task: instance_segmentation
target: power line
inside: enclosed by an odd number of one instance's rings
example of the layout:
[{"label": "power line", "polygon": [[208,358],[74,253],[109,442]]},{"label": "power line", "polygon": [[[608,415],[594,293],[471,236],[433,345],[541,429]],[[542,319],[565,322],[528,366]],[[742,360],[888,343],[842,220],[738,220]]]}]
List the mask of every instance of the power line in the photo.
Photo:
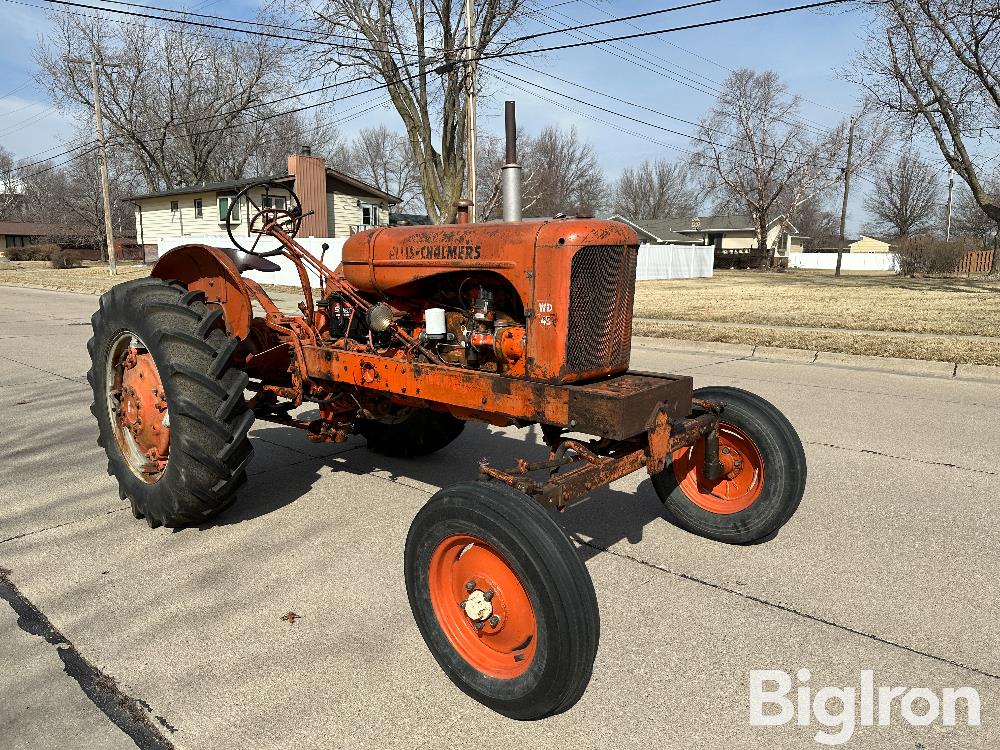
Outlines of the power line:
[{"label": "power line", "polygon": [[[356,35],[340,34],[295,26],[282,25],[265,20],[242,19],[196,12],[192,10],[174,9],[161,6],[118,0],[99,0],[104,3],[169,13],[213,20],[282,30],[302,34],[306,34],[343,39],[354,43],[350,45],[344,44],[345,48],[362,49],[366,47],[358,47],[358,42],[373,49],[380,49],[369,40]],[[185,23],[184,18],[161,18],[169,22],[178,23]],[[233,29],[234,32],[257,34],[254,30]],[[304,42],[310,43],[327,44],[321,40],[303,39]],[[94,6],[98,9],[114,13],[119,11],[114,9]],[[415,51],[416,47],[404,45],[407,50]],[[215,3],[202,3],[201,8]],[[383,51],[389,50],[390,46],[386,43]],[[45,2],[53,2],[56,0],[41,0]],[[437,47],[429,47],[438,50],[444,49]]]},{"label": "power line", "polygon": [[515,38],[507,42],[510,44],[569,31],[577,31],[588,28],[630,21],[634,20],[707,5],[716,4],[724,0],[700,0],[698,1],[656,10],[639,13],[627,16],[613,18],[608,20],[580,24],[570,28],[562,28]]},{"label": "power line", "polygon": [[[627,51],[625,47],[611,43],[606,46],[600,46],[601,51],[605,53],[672,81],[685,86],[699,93],[711,96],[722,92],[717,91],[713,92],[706,90],[708,87],[694,80],[681,75],[679,78],[659,68],[651,67],[656,63],[645,64],[645,59],[641,62],[627,56]],[[571,37],[578,39],[596,39],[598,38],[586,32],[579,33],[571,32]],[[541,23],[554,29],[555,25],[541,19]],[[573,19],[568,15],[560,13],[565,18]],[[551,15],[541,13],[551,20]],[[660,58],[664,62],[671,63]]]},{"label": "power line", "polygon": [[[630,121],[639,124],[716,147],[728,151],[749,154],[753,152],[735,147],[725,146],[709,139],[679,131],[656,123],[652,123],[618,111],[610,109],[586,100],[577,98],[563,92],[548,88],[529,80],[521,78],[512,74],[483,66],[494,73],[534,87],[569,100]],[[617,98],[612,95],[582,86],[569,81],[565,81],[594,93],[662,115],[664,114],[638,104]],[[790,164],[805,164],[809,162],[775,156],[775,160]]]},{"label": "power line", "polygon": [[[217,29],[259,37],[310,44],[315,44],[342,49],[349,49],[357,51],[363,49],[356,44],[349,45],[340,43],[297,37],[265,31],[246,29],[229,26],[225,27],[219,25],[186,19],[172,18],[133,11],[103,7],[71,0],[42,0],[42,2],[63,6],[81,8],[101,12],[160,21],[202,28]],[[17,0],[6,0],[11,3]]]},{"label": "power line", "polygon": [[[479,59],[502,58],[525,54],[533,54],[594,45],[610,42],[628,40],[715,26],[742,21],[768,17],[798,11],[812,9],[850,2],[850,0],[822,0],[822,1],[742,15],[712,20],[655,30],[586,41],[518,51],[489,53],[482,55]],[[517,40],[525,41],[535,37],[530,35]],[[572,31],[575,29],[568,28],[564,31]]]}]

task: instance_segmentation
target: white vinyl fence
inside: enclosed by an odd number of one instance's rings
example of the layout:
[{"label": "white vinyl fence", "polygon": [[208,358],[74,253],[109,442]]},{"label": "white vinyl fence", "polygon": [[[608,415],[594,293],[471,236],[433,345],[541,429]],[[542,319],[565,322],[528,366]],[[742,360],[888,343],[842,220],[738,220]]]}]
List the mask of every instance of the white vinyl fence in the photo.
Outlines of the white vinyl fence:
[{"label": "white vinyl fence", "polygon": [[[842,256],[841,270],[852,271],[898,271],[895,256],[890,253],[849,253],[845,252]],[[789,268],[834,270],[836,266],[837,253],[798,253],[789,253]]]},{"label": "white vinyl fence", "polygon": [[636,281],[709,277],[713,277],[714,255],[714,246],[668,245],[643,244],[639,246]]},{"label": "white vinyl fence", "polygon": [[[710,246],[658,245],[640,245],[637,262],[637,281],[707,277],[713,276],[714,248]],[[254,271],[246,272],[248,277],[260,283],[299,286],[299,279],[294,265],[281,255],[269,258],[281,266],[281,270],[269,273]],[[303,247],[318,258],[322,252],[322,243],[329,244],[323,263],[334,269],[341,261],[345,238],[310,238],[296,238]],[[203,244],[231,248],[232,243],[227,236],[187,236],[180,238],[162,238],[158,243],[158,257],[171,249],[184,244]],[[273,238],[263,237],[257,245],[258,252],[273,249],[279,244]]]}]

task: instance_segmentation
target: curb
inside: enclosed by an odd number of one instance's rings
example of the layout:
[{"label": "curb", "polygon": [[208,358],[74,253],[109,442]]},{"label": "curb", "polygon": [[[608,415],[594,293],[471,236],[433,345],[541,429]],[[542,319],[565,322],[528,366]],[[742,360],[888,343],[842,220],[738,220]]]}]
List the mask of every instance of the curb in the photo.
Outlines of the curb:
[{"label": "curb", "polygon": [[882,372],[887,373],[1000,384],[1000,367],[996,366],[898,358],[889,358],[809,350],[761,346],[737,345],[712,342],[700,343],[687,340],[635,336],[634,343],[646,349],[723,356],[764,363],[781,363]]}]

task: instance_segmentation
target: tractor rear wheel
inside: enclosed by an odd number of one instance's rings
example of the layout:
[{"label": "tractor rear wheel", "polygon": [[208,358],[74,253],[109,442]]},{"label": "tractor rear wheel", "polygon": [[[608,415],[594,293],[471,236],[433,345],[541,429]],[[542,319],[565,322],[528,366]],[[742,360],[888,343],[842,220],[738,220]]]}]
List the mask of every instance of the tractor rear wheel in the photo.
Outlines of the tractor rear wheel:
[{"label": "tractor rear wheel", "polygon": [[770,537],[788,521],[799,506],[806,484],[806,460],[801,442],[793,426],[779,410],[763,398],[741,389],[729,387],[708,387],[695,390],[695,398],[723,403],[724,407],[718,428],[721,459],[725,473],[719,480],[711,481],[704,477],[705,441],[676,451],[665,469],[652,477],[652,484],[664,505],[666,518],[679,527],[706,538],[733,544],[748,544]]},{"label": "tractor rear wheel", "polygon": [[499,483],[469,482],[442,489],[419,511],[410,528],[405,549],[405,577],[410,606],[425,643],[449,678],[464,692],[491,709],[515,719],[532,720],[560,713],[575,705],[589,683],[599,640],[599,613],[592,581],[573,544],[543,507],[525,495]]},{"label": "tractor rear wheel", "polygon": [[229,505],[246,477],[246,467],[253,453],[247,435],[254,418],[243,397],[248,375],[229,364],[238,341],[225,332],[221,311],[208,307],[201,292],[188,292],[181,284],[149,277],[117,285],[101,297],[99,310],[92,317],[94,335],[87,345],[93,364],[87,376],[95,395],[92,410],[99,424],[99,442],[108,455],[108,472],[118,480],[121,498],[128,498],[136,518],[145,518],[152,527],[163,525],[173,527],[203,522]]},{"label": "tractor rear wheel", "polygon": [[403,408],[382,420],[361,419],[356,422],[355,431],[365,437],[369,450],[385,456],[408,458],[428,455],[445,447],[456,439],[463,431],[465,422],[448,413],[431,409]]}]

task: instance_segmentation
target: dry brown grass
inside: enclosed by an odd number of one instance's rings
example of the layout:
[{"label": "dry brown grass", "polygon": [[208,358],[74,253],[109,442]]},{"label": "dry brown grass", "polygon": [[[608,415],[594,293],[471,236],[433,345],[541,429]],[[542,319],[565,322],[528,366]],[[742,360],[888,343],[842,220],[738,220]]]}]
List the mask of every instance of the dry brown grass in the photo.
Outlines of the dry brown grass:
[{"label": "dry brown grass", "polygon": [[750,328],[733,325],[691,325],[635,321],[634,334],[642,336],[789,348],[872,356],[942,361],[952,363],[1000,365],[1000,342],[979,341],[941,336],[914,337],[904,334],[882,335],[833,331],[827,332]]},{"label": "dry brown grass", "polygon": [[716,271],[714,278],[642,282],[637,284],[635,315],[641,317],[686,321],[777,325],[918,333],[1000,336],[1000,281],[979,277],[909,278],[886,274],[849,274],[838,278],[828,271],[798,271],[780,274],[739,271]]},{"label": "dry brown grass", "polygon": [[133,279],[148,276],[151,268],[132,262],[118,262],[118,276],[110,277],[107,265],[86,261],[83,268],[65,269],[53,269],[47,261],[21,261],[11,263],[12,268],[6,269],[0,268],[0,285],[25,287],[95,294],[101,294],[116,284]]}]

